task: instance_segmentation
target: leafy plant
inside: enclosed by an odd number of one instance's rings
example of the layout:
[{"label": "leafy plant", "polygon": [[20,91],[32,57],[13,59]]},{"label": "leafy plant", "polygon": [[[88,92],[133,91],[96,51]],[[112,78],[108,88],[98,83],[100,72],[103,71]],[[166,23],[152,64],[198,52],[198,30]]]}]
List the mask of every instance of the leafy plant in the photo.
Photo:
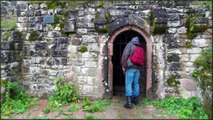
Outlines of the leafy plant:
[{"label": "leafy plant", "polygon": [[2,114],[3,115],[9,115],[13,113],[22,113],[28,111],[29,107],[33,105],[35,105],[38,103],[36,102],[38,99],[33,98],[28,95],[26,91],[25,91],[19,86],[17,82],[8,82],[6,85],[6,99],[4,103],[1,108]]},{"label": "leafy plant", "polygon": [[194,69],[196,70],[193,70],[192,75],[192,77],[196,78],[196,80],[199,75],[200,74],[198,69]]},{"label": "leafy plant", "polygon": [[56,89],[53,94],[53,95],[50,96],[48,101],[48,105],[45,107],[44,111],[46,111],[47,112],[57,110],[55,109],[61,106],[65,105],[70,102],[75,102],[79,99],[79,95],[78,95],[76,86],[73,84],[65,83],[64,79],[58,76],[57,78],[56,76],[54,83],[56,87]]},{"label": "leafy plant", "polygon": [[111,104],[111,101],[110,101],[106,99],[102,100],[100,100],[95,103],[95,104],[90,106],[86,108],[85,109],[86,112],[100,112],[104,111],[104,107],[105,107]]},{"label": "leafy plant", "polygon": [[79,106],[76,104],[71,104],[68,109],[68,112],[73,112],[77,111],[81,109],[80,106]]},{"label": "leafy plant", "polygon": [[141,101],[142,103],[143,104],[148,105],[152,105],[158,108],[164,108],[165,112],[161,112],[164,114],[174,115],[178,117],[180,119],[208,119],[208,117],[201,107],[201,103],[199,98],[197,97],[191,97],[190,99],[178,98],[171,97],[167,97],[158,101],[151,101],[145,100]]}]

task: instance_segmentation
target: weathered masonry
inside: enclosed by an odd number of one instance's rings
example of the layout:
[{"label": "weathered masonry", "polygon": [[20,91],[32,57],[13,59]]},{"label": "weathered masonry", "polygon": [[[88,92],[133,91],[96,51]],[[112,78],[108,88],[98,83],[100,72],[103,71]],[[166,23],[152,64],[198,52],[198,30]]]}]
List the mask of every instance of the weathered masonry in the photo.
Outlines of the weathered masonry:
[{"label": "weathered masonry", "polygon": [[120,59],[125,46],[134,36],[139,36],[146,53],[146,62],[143,68],[140,83],[142,96],[153,98],[163,98],[167,96],[181,96],[187,98],[194,96],[200,96],[200,92],[197,86],[197,82],[192,78],[192,72],[194,68],[193,63],[202,50],[206,48],[212,41],[212,14],[208,4],[202,4],[202,7],[196,5],[189,2],[181,1],[171,2],[165,1],[161,2],[153,1],[99,1],[85,2],[87,1],[61,2],[54,3],[46,2],[27,2],[19,1],[14,4],[3,0],[2,5],[5,15],[10,13],[9,6],[16,5],[15,13],[17,13],[17,26],[16,30],[10,31],[2,29],[2,35],[9,34],[7,38],[2,39],[1,50],[1,78],[10,81],[14,81],[19,79],[22,84],[29,92],[32,96],[46,97],[52,93],[54,89],[54,80],[57,76],[61,76],[69,82],[77,85],[81,95],[95,97],[93,98],[110,97],[124,94],[124,76],[121,70]]}]

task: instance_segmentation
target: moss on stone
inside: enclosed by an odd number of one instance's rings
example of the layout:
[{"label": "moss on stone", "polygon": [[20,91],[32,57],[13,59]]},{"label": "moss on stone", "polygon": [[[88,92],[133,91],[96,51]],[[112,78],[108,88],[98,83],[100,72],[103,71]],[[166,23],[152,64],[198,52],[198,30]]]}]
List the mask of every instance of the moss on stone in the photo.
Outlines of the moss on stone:
[{"label": "moss on stone", "polygon": [[167,26],[166,24],[157,24],[154,22],[152,27],[151,28],[151,34],[153,35],[160,34],[164,34],[166,32]]},{"label": "moss on stone", "polygon": [[32,31],[29,37],[29,41],[32,41],[41,40],[41,37],[39,37],[40,35],[39,31],[35,30],[36,31]]},{"label": "moss on stone", "polygon": [[16,26],[17,18],[15,17],[11,17],[13,18],[2,18],[1,21],[1,28],[8,29],[12,29],[16,28]]},{"label": "moss on stone", "polygon": [[167,57],[167,61],[170,62],[174,61],[175,60],[175,56],[173,55],[171,55]]},{"label": "moss on stone", "polygon": [[196,25],[194,24],[190,26],[190,32],[194,33],[201,32],[202,32],[208,29],[208,25]]},{"label": "moss on stone", "polygon": [[199,16],[192,15],[190,14],[187,18],[185,25],[187,29],[186,38],[189,39],[195,39],[193,38],[197,37],[197,33],[199,32],[203,32],[208,29],[208,25],[204,24],[195,24],[196,17],[197,17]]},{"label": "moss on stone", "polygon": [[150,33],[153,35],[160,34],[164,34],[165,33],[167,29],[167,25],[165,24],[156,24],[156,20],[154,19],[154,15],[152,15],[150,16],[151,26]]},{"label": "moss on stone", "polygon": [[81,45],[79,49],[79,52],[83,53],[87,51],[88,51],[87,46],[85,45]]},{"label": "moss on stone", "polygon": [[54,29],[59,23],[60,25],[60,18],[61,20],[60,16],[56,15],[54,17],[54,22],[55,23],[51,24]]},{"label": "moss on stone", "polygon": [[8,31],[7,31],[3,33],[1,38],[2,38],[3,41],[9,40],[8,39],[10,35],[10,32]]},{"label": "moss on stone", "polygon": [[153,7],[150,11],[149,21],[150,19],[150,25],[153,26],[154,20],[154,12]]},{"label": "moss on stone", "polygon": [[95,30],[99,33],[108,33],[110,29],[110,27],[108,23],[107,26],[106,24],[104,28],[101,28],[95,27]]},{"label": "moss on stone", "polygon": [[22,34],[23,36],[22,32],[21,32],[17,30],[13,32],[13,35],[14,39],[18,40],[22,40]]},{"label": "moss on stone", "polygon": [[95,19],[98,19],[100,16],[100,14],[98,13],[95,14]]},{"label": "moss on stone", "polygon": [[1,86],[4,86],[5,87],[7,83],[7,80],[3,79],[1,79],[0,83],[1,81]]},{"label": "moss on stone", "polygon": [[66,4],[66,2],[64,1],[49,1],[45,4],[47,4],[47,8],[50,9],[55,9],[59,6],[61,6],[63,8]]},{"label": "moss on stone", "polygon": [[192,43],[188,41],[185,43],[185,47],[189,49],[193,48],[192,47]]},{"label": "moss on stone", "polygon": [[193,33],[187,32],[186,34],[186,38],[189,39],[193,39],[197,37],[197,33]]},{"label": "moss on stone", "polygon": [[169,86],[176,86],[180,84],[180,82],[176,80],[176,76],[172,75],[166,80],[166,81]]},{"label": "moss on stone", "polygon": [[111,13],[107,12],[105,14],[105,18],[108,22],[110,19],[110,14]]}]

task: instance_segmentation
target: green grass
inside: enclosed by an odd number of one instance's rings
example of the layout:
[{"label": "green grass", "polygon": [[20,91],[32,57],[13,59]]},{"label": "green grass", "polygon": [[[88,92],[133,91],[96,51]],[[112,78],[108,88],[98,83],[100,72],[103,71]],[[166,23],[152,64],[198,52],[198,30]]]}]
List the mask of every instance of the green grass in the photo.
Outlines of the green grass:
[{"label": "green grass", "polygon": [[158,108],[163,108],[165,111],[161,113],[163,114],[176,116],[180,119],[208,119],[208,117],[201,107],[201,103],[199,98],[197,97],[193,97],[189,99],[177,98],[172,97],[168,97],[163,99],[162,99],[158,101],[152,101],[144,100],[140,102],[143,104],[148,105],[152,105]]},{"label": "green grass", "polygon": [[88,115],[87,117],[86,115],[86,120],[88,120],[99,119],[99,118],[93,115]]},{"label": "green grass", "polygon": [[76,104],[71,104],[68,109],[68,112],[73,112],[77,111],[81,109],[81,107]]},{"label": "green grass", "polygon": [[84,111],[89,112],[103,112],[105,108],[105,107],[111,104],[111,101],[106,99],[102,100],[100,100],[96,102],[94,103],[96,104],[86,107]]},{"label": "green grass", "polygon": [[17,18],[16,17],[9,19],[10,18],[5,19],[1,19],[1,28],[9,29],[13,29],[16,28],[16,24]]}]

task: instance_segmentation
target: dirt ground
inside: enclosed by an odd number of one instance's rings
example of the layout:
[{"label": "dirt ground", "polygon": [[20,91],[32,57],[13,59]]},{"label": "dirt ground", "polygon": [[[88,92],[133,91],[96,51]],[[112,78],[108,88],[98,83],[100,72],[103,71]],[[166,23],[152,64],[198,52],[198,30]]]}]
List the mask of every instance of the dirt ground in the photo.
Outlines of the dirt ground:
[{"label": "dirt ground", "polygon": [[[85,119],[89,116],[94,116],[99,119],[177,119],[177,118],[173,116],[163,115],[159,113],[163,111],[150,106],[145,106],[141,104],[137,105],[138,106],[133,106],[133,109],[127,109],[123,107],[125,100],[123,97],[116,97],[112,99],[112,101],[111,105],[107,106],[105,110],[106,111],[101,112],[89,113],[82,110],[81,110],[74,112],[67,112],[67,110],[69,107],[69,105],[61,107],[57,111],[48,113],[48,114],[43,112],[43,108],[47,105],[48,101],[43,99],[38,101],[38,105],[34,106],[31,107],[29,111],[22,114],[13,114],[9,116],[2,116],[2,119]],[[79,103],[79,107],[80,105],[82,103]]]}]

